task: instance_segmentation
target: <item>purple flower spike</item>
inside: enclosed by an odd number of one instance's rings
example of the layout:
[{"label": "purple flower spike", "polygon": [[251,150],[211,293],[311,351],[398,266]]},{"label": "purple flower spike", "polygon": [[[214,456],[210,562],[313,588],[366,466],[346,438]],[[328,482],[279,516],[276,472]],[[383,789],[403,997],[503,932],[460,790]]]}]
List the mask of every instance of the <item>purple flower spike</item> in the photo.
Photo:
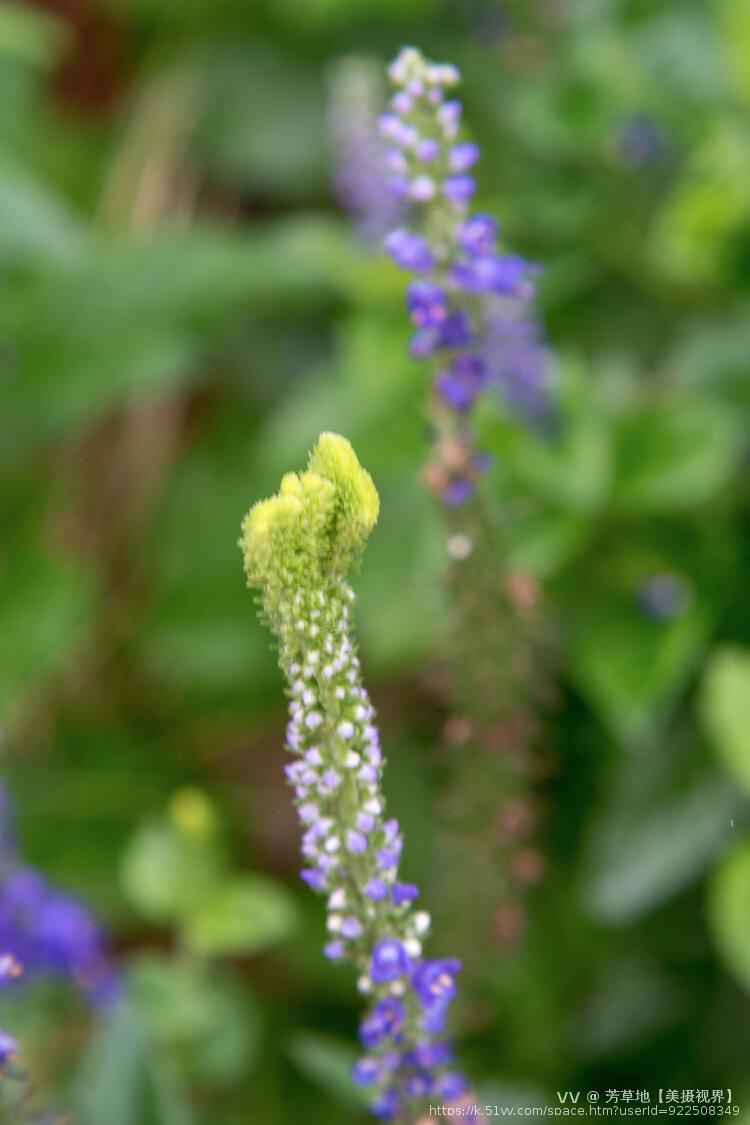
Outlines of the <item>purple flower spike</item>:
[{"label": "purple flower spike", "polygon": [[370,971],[371,978],[377,983],[385,983],[395,980],[411,971],[411,961],[401,942],[393,938],[383,938],[373,947]]},{"label": "purple flower spike", "polygon": [[334,961],[341,960],[345,954],[345,947],[344,942],[339,939],[335,939],[325,944],[323,951],[326,958]]},{"label": "purple flower spike", "polygon": [[403,229],[399,229],[389,233],[384,242],[384,248],[398,266],[404,269],[419,273],[427,273],[434,269],[436,263],[434,255],[427,242],[423,237]]}]

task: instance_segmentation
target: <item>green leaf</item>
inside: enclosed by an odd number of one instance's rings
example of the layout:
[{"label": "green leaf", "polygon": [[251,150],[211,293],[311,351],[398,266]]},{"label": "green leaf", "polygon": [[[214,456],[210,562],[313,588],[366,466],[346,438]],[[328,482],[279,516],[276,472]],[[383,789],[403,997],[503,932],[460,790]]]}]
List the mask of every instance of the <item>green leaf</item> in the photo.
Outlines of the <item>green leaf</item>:
[{"label": "green leaf", "polygon": [[288,1047],[288,1053],[300,1071],[321,1088],[342,1104],[353,1107],[361,1107],[367,1103],[368,1092],[351,1080],[351,1070],[359,1054],[350,1045],[332,1037],[312,1032],[302,1032],[292,1038]]},{"label": "green leaf", "polygon": [[281,883],[268,877],[258,875],[234,878],[223,883],[191,912],[186,922],[185,935],[186,941],[193,950],[205,955],[246,955],[259,953],[287,939],[296,927],[296,914],[292,896]]},{"label": "green leaf", "polygon": [[11,263],[51,263],[75,260],[85,244],[83,227],[66,205],[27,171],[4,157],[0,161],[0,252],[5,266]]},{"label": "green leaf", "polygon": [[259,1020],[255,1005],[244,991],[237,988],[237,981],[207,968],[204,964],[151,956],[137,959],[132,972],[132,991],[136,1003],[155,1039],[167,1052],[176,1050],[192,1077],[203,1085],[220,1088],[233,1082],[254,1067],[259,1045]]},{"label": "green leaf", "polygon": [[750,840],[744,839],[722,861],[712,876],[708,894],[708,920],[720,955],[729,969],[746,988],[750,991]]},{"label": "green leaf", "polygon": [[96,1034],[83,1058],[75,1085],[74,1098],[76,1109],[76,1119],[83,1125],[143,1125],[148,1086],[148,1068],[153,1045],[150,1035],[137,1010],[127,997],[100,1021]]},{"label": "green leaf", "polygon": [[615,465],[612,501],[617,510],[636,513],[689,508],[711,499],[728,481],[737,465],[741,450],[741,428],[728,409],[714,401],[682,398],[645,407],[631,415],[620,424],[615,435]]},{"label": "green leaf", "polygon": [[646,737],[653,726],[659,723],[689,674],[708,636],[709,622],[701,607],[696,603],[672,621],[652,621],[641,614],[633,601],[613,595],[607,600],[598,600],[583,608],[580,620],[575,623],[570,653],[572,673],[582,692],[611,730],[625,741],[638,741]]},{"label": "green leaf", "polygon": [[[643,775],[640,784],[617,790],[594,826],[588,862],[582,884],[582,896],[587,910],[596,919],[623,926],[656,907],[689,884],[709,866],[713,857],[720,853],[731,831],[731,818],[737,807],[736,797],[723,778],[701,773],[686,786],[679,772],[670,780],[650,777],[651,795],[648,791],[649,768],[639,761],[631,763],[630,770]],[[655,785],[659,801],[652,796]],[[664,797],[671,784],[673,792]]]},{"label": "green leaf", "polygon": [[133,905],[144,917],[160,922],[173,921],[183,918],[200,905],[212,892],[220,870],[218,857],[210,841],[189,838],[166,821],[159,819],[144,824],[136,831],[123,856],[121,867],[121,880],[125,893]]},{"label": "green leaf", "polygon": [[750,651],[726,646],[719,649],[713,654],[706,670],[703,682],[700,709],[707,732],[719,757],[728,770],[746,790],[750,791]]},{"label": "green leaf", "polygon": [[19,550],[9,551],[0,570],[0,619],[3,623],[0,632],[0,718],[8,716],[25,696],[66,665],[76,647],[86,637],[93,597],[93,585],[88,574],[60,557],[54,560],[40,554]]}]

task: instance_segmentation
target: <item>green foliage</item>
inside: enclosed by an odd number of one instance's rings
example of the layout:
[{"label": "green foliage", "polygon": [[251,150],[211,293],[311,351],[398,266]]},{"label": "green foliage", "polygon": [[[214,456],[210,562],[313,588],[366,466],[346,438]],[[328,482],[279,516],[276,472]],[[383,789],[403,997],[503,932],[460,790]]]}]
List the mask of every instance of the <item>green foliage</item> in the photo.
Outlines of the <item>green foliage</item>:
[{"label": "green foliage", "polygon": [[707,667],[703,684],[702,709],[705,726],[713,745],[723,764],[744,789],[750,788],[750,652],[739,648],[725,647],[715,651]]},{"label": "green foliage", "polygon": [[[498,462],[483,484],[498,513],[502,574],[540,582],[536,619],[552,670],[541,748],[538,817],[548,865],[516,953],[484,957],[482,1007],[468,1014],[465,1061],[490,1102],[544,1104],[558,1088],[739,1086],[750,1050],[747,795],[750,779],[747,436],[750,417],[750,169],[747,5],[743,0],[466,4],[324,0],[118,0],[75,7],[90,24],[14,2],[0,6],[0,710],[3,763],[28,861],[96,907],[110,928],[127,977],[124,1003],[88,1020],[63,986],[0,993],[0,1024],[21,1038],[39,1098],[86,1125],[194,1125],[198,1122],[352,1125],[360,1106],[347,1075],[357,1029],[353,982],[321,959],[321,913],[297,880],[297,837],[281,775],[282,701],[265,634],[238,571],[236,531],[250,500],[270,494],[324,432],[345,433],[377,484],[383,508],[357,578],[357,633],[383,726],[390,802],[409,842],[410,877],[432,895],[444,761],[447,553],[443,523],[418,475],[425,456],[425,369],[408,358],[403,274],[356,239],[332,198],[326,121],[329,69],[350,52],[383,61],[404,41],[462,66],[467,121],[482,149],[477,208],[499,216],[508,245],[540,263],[542,320],[560,362],[553,414],[537,426],[524,425],[497,399],[483,403],[480,438]],[[374,514],[370,489],[350,460],[319,455],[321,533],[313,555],[329,564],[331,543],[357,555]],[[259,536],[266,574],[299,543],[297,522],[274,542]],[[656,608],[645,594],[661,575],[676,595]],[[307,485],[288,483],[285,506],[307,505]]]},{"label": "green foliage", "polygon": [[750,945],[747,940],[750,927],[750,841],[745,840],[725,856],[713,875],[709,889],[709,920],[720,954],[730,970],[746,988],[750,990]]},{"label": "green foliage", "polygon": [[278,881],[266,876],[239,876],[229,871],[217,837],[215,813],[201,792],[187,789],[175,794],[170,803],[169,816],[147,822],[139,827],[124,853],[121,874],[124,891],[136,910],[151,921],[175,926],[186,948],[203,957],[256,954],[289,938],[295,927],[295,910],[288,892]]}]

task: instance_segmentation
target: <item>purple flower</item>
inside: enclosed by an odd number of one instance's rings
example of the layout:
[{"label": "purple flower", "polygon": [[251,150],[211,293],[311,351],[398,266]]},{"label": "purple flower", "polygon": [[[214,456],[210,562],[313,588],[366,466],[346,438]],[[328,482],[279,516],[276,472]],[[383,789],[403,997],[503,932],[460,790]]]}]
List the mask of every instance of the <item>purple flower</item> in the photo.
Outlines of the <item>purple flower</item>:
[{"label": "purple flower", "polygon": [[432,1093],[445,1100],[450,1101],[459,1097],[466,1090],[466,1083],[464,1077],[457,1073],[446,1073],[438,1076],[435,1080],[432,1086]]},{"label": "purple flower", "polygon": [[369,1108],[372,1115],[378,1119],[385,1120],[392,1120],[396,1115],[399,1109],[399,1098],[397,1092],[392,1088],[388,1088],[373,1101],[369,1104]]},{"label": "purple flower", "polygon": [[426,239],[405,229],[401,228],[391,232],[384,241],[384,248],[399,267],[418,273],[428,273],[435,267],[435,258]]},{"label": "purple flower", "polygon": [[321,871],[313,869],[303,869],[300,873],[300,877],[308,886],[317,891],[321,891],[325,889],[326,883],[325,875]]},{"label": "purple flower", "polygon": [[18,1044],[16,1040],[6,1032],[0,1030],[0,1069],[4,1067],[18,1051]]},{"label": "purple flower", "polygon": [[388,893],[386,884],[381,879],[373,878],[365,885],[364,894],[369,898],[375,901],[379,901],[385,899]]},{"label": "purple flower", "polygon": [[456,476],[449,481],[442,491],[441,496],[444,503],[449,507],[459,507],[470,499],[474,491],[474,482],[470,478],[462,476]]},{"label": "purple flower", "polygon": [[446,293],[441,287],[431,281],[418,280],[413,282],[407,287],[406,300],[408,310],[413,323],[418,327],[433,327],[441,325],[445,321],[448,310],[448,305]]},{"label": "purple flower", "polygon": [[413,334],[409,343],[409,354],[416,359],[424,359],[435,353],[435,352],[441,345],[441,331],[436,327],[426,327],[419,329]]},{"label": "purple flower", "polygon": [[451,147],[449,151],[449,164],[452,171],[459,173],[465,172],[476,163],[480,155],[480,151],[477,145],[472,142],[461,142]]},{"label": "purple flower", "polygon": [[410,1055],[410,1061],[425,1069],[430,1069],[450,1063],[453,1057],[450,1045],[444,1042],[427,1042],[419,1044]]},{"label": "purple flower", "polygon": [[472,388],[461,378],[449,372],[440,372],[436,375],[434,383],[436,391],[445,402],[456,411],[466,411],[471,406],[475,396]]},{"label": "purple flower", "polygon": [[365,1056],[357,1061],[353,1067],[351,1072],[353,1080],[358,1084],[363,1085],[368,1085],[374,1082],[378,1079],[380,1072],[380,1067],[378,1061],[373,1058]]},{"label": "purple flower", "polygon": [[339,939],[334,939],[326,944],[323,950],[325,957],[331,960],[339,960],[343,958],[345,954],[345,947],[344,942]]},{"label": "purple flower", "polygon": [[509,296],[515,295],[528,273],[529,267],[527,262],[515,255],[490,255],[454,264],[451,274],[454,281],[459,287],[470,293],[493,293]]},{"label": "purple flower", "polygon": [[476,182],[473,176],[463,173],[452,175],[446,178],[443,183],[443,193],[448,200],[453,203],[459,205],[463,205],[469,200],[476,190]]},{"label": "purple flower", "polygon": [[377,942],[373,949],[370,971],[370,975],[375,983],[384,983],[392,981],[411,971],[411,961],[401,942],[393,938],[384,938]]},{"label": "purple flower", "polygon": [[462,251],[472,257],[482,257],[492,255],[495,251],[499,225],[495,219],[490,216],[482,214],[478,214],[468,218],[458,225],[456,232],[456,239],[459,246]]},{"label": "purple flower", "polygon": [[395,906],[414,901],[419,895],[419,890],[415,885],[407,883],[400,883],[396,882],[391,889],[392,900]]},{"label": "purple flower", "polygon": [[386,1039],[390,1039],[397,1043],[405,1021],[405,1011],[403,1003],[394,997],[386,997],[375,1004],[371,1012],[360,1024],[360,1038],[363,1045],[367,1050],[371,1050]]},{"label": "purple flower", "polygon": [[404,1083],[404,1091],[407,1097],[414,1098],[425,1097],[430,1091],[430,1080],[425,1074],[415,1074],[407,1077]]},{"label": "purple flower", "polygon": [[426,138],[418,142],[415,151],[416,158],[425,163],[433,161],[439,153],[440,149],[438,142],[433,139]]},{"label": "purple flower", "polygon": [[352,916],[348,916],[342,920],[341,931],[343,937],[349,939],[355,939],[361,935],[363,931],[362,925],[358,918]]},{"label": "purple flower", "polygon": [[465,346],[471,339],[471,323],[467,314],[462,310],[457,310],[449,315],[442,324],[440,330],[440,347],[453,349]]},{"label": "purple flower", "polygon": [[347,835],[347,850],[353,854],[360,854],[366,851],[368,844],[367,837],[361,832],[357,830],[350,830]]},{"label": "purple flower", "polygon": [[411,976],[411,983],[423,1006],[427,1009],[438,1004],[447,1004],[453,999],[457,992],[455,978],[461,968],[461,963],[456,959],[441,959],[439,960],[424,960],[417,965]]}]

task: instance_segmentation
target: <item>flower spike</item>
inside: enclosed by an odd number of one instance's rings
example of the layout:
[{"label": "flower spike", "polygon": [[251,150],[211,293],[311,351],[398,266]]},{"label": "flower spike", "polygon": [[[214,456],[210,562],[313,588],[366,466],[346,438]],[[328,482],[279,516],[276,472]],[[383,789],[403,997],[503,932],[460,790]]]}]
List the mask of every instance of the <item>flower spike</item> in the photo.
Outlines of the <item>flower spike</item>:
[{"label": "flower spike", "polygon": [[355,597],[346,576],[358,562],[379,513],[376,488],[346,439],[325,432],[311,454],[306,472],[284,476],[278,495],[254,505],[243,522],[240,541],[249,585],[259,590],[264,616],[279,641],[279,663],[286,677],[290,699],[286,746],[291,758],[284,770],[294,793],[302,833],[303,881],[328,899],[326,958],[353,963],[358,973],[358,990],[370,1000],[360,1026],[360,1040],[366,1052],[353,1069],[353,1081],[373,1088],[371,1111],[382,1120],[426,1110],[426,1099],[446,1101],[462,1095],[464,1079],[452,1069],[451,1049],[444,1037],[447,1009],[455,994],[459,961],[424,959],[421,943],[430,926],[429,915],[413,906],[419,889],[399,880],[398,867],[403,843],[398,821],[387,817],[380,783],[384,764],[374,710],[363,684],[353,633],[352,610]]}]

